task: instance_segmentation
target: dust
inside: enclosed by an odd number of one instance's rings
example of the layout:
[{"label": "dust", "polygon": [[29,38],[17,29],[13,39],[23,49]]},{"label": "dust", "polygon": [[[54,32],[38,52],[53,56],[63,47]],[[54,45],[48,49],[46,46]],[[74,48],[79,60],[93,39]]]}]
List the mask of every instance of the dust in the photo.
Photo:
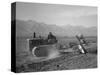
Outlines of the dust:
[{"label": "dust", "polygon": [[60,56],[60,54],[58,50],[56,49],[50,49],[52,50],[48,50],[48,55],[47,59],[52,59]]}]

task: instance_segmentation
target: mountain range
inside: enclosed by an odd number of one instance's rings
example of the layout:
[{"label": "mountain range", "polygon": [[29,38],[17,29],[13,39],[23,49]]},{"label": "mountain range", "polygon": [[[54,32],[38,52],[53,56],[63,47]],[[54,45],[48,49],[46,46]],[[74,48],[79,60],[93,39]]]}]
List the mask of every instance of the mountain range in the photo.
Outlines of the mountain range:
[{"label": "mountain range", "polygon": [[42,35],[43,36],[47,36],[49,32],[52,32],[54,35],[59,36],[74,36],[81,33],[82,34],[86,36],[97,36],[97,27],[96,26],[92,27],[87,27],[79,26],[67,25],[61,26],[50,24],[52,25],[48,24],[50,25],[41,22],[37,22],[32,20],[25,21],[21,20],[16,20],[16,33],[17,37],[28,36],[32,36],[35,31],[37,34],[37,36]]}]

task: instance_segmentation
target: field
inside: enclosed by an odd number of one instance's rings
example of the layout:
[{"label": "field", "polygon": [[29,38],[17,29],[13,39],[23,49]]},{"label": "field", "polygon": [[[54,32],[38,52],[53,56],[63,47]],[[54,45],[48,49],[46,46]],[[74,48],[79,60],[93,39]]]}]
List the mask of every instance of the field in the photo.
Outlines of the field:
[{"label": "field", "polygon": [[[22,38],[17,38],[16,41],[16,48],[17,46],[16,51],[16,72],[30,72],[45,71],[63,70],[76,69],[80,69],[93,68],[97,68],[97,52],[96,54],[97,50],[97,38],[95,37],[87,37],[86,39],[91,45],[92,46],[87,46],[87,49],[88,53],[86,54],[81,54],[77,52],[65,53],[60,53],[58,57],[50,59],[48,59],[48,60],[44,57],[37,58],[31,55],[31,54],[28,49],[28,44],[26,38],[20,37]],[[72,37],[70,38],[58,38],[58,46],[59,44],[63,45],[67,45],[71,42],[78,43],[77,39]],[[44,60],[45,58],[46,60]]]}]

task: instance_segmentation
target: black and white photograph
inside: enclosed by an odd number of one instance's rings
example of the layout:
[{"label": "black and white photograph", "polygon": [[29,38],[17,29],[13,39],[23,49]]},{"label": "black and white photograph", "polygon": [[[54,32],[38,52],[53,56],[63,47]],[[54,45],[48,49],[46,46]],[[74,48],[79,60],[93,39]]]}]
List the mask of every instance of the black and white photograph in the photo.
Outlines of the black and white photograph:
[{"label": "black and white photograph", "polygon": [[11,50],[12,54],[11,56],[12,60],[11,65],[12,71],[18,73],[35,72],[54,71],[69,70],[84,69],[88,69],[97,68],[98,66],[97,62],[98,50],[98,33],[98,12],[97,14],[98,9],[96,6],[92,6],[74,5],[60,4],[44,3],[24,2],[15,2],[11,4]]}]

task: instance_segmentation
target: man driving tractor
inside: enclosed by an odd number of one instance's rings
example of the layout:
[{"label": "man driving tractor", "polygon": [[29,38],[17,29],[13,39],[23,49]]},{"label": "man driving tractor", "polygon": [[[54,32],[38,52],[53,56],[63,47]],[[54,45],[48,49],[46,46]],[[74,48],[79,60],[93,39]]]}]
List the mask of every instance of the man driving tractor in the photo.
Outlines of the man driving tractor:
[{"label": "man driving tractor", "polygon": [[48,37],[47,36],[48,42],[49,44],[53,44],[57,42],[56,37],[51,33],[53,32],[49,32]]}]

